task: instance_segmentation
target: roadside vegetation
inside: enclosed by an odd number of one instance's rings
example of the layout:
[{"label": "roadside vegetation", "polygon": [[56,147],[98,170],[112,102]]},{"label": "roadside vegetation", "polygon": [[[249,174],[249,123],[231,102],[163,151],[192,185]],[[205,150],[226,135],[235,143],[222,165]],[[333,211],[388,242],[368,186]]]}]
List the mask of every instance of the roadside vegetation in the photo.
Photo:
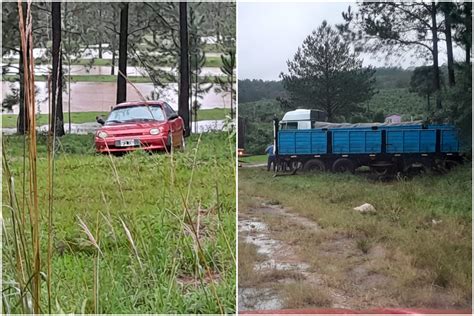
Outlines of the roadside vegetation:
[{"label": "roadside vegetation", "polygon": [[[358,175],[345,175],[326,173],[315,175],[300,174],[295,176],[273,177],[273,173],[253,168],[239,169],[239,214],[252,214],[252,208],[258,207],[261,200],[284,207],[320,226],[320,230],[303,229],[280,217],[270,215],[263,217],[265,223],[270,226],[271,238],[286,241],[303,261],[310,264],[312,270],[318,272],[325,286],[343,291],[347,297],[362,295],[364,290],[374,298],[370,301],[352,302],[358,306],[387,307],[450,308],[467,308],[471,306],[472,263],[471,235],[472,211],[471,165],[467,163],[442,176],[436,175],[419,176],[414,179],[388,182],[375,182]],[[320,296],[321,302],[308,301],[306,293],[322,283],[304,279],[302,285],[297,282],[281,292],[286,305],[291,308],[331,306],[326,296]],[[250,255],[239,260],[239,283],[247,287],[258,286],[258,272],[251,268],[261,259],[256,255]],[[376,208],[376,214],[362,214],[352,209],[364,203],[370,203]],[[252,244],[239,245],[239,252],[257,254]],[[240,277],[240,268],[245,273]]]},{"label": "roadside vegetation", "polygon": [[[51,268],[51,280],[41,279],[41,313],[235,313],[235,160],[234,137],[224,132],[193,135],[187,139],[186,150],[175,152],[171,155],[136,152],[120,157],[94,154],[93,135],[67,135],[57,140],[57,150],[54,165],[54,192],[49,191],[48,179],[47,136],[38,135],[37,147],[38,155],[37,159],[41,260],[44,273]],[[23,282],[29,278],[32,261],[30,223],[25,206],[29,204],[29,186],[23,187],[23,136],[3,136],[4,161],[2,178],[3,188],[3,311],[7,313],[31,313],[31,294]],[[53,211],[52,224],[48,225],[48,196],[52,192]],[[48,228],[52,229],[52,257],[48,257]],[[48,298],[47,282],[51,282],[51,292]],[[24,250],[20,258],[17,249]]]},{"label": "roadside vegetation", "polygon": [[[200,120],[223,120],[230,113],[229,109],[217,108],[212,109],[202,109],[198,110],[198,116]],[[72,123],[81,124],[79,123],[96,122],[96,117],[100,115],[107,116],[109,112],[71,112],[71,119]],[[17,121],[17,115],[13,114],[2,114],[2,128],[12,128],[16,127]],[[37,116],[37,125],[41,125],[48,124],[48,114],[41,114]],[[64,112],[64,117],[65,123],[69,123],[69,118],[67,112]]]}]

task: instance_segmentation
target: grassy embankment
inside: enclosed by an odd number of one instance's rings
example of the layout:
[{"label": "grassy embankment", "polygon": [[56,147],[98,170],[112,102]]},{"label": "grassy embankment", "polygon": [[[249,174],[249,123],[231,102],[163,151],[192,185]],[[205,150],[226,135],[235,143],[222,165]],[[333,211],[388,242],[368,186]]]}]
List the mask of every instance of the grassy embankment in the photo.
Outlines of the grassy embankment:
[{"label": "grassy embankment", "polygon": [[[172,155],[162,154],[149,155],[143,152],[135,152],[120,158],[94,154],[93,135],[68,135],[61,138],[55,162],[53,227],[52,288],[51,302],[53,313],[204,313],[235,312],[235,161],[234,138],[225,133],[206,133],[201,136],[193,135],[187,142],[186,150]],[[3,215],[5,227],[3,238],[3,289],[4,297],[3,312],[24,313],[31,311],[23,309],[20,296],[16,291],[18,278],[13,241],[21,235],[26,239],[25,249],[31,249],[28,218],[24,230],[13,232],[12,214],[23,215],[23,147],[23,138],[19,136],[4,136],[5,158],[13,176],[18,204],[11,202],[8,192],[9,181],[4,167],[3,182]],[[42,271],[47,272],[47,219],[48,201],[46,139],[41,135],[38,140],[38,192],[41,215],[41,249]],[[44,279],[41,284],[41,311],[47,313],[47,283]],[[32,258],[29,251],[25,257]]]},{"label": "grassy embankment", "polygon": [[[471,306],[472,263],[471,198],[472,186],[471,169],[470,164],[459,167],[445,176],[436,175],[417,177],[409,181],[396,181],[388,183],[374,182],[357,175],[343,175],[327,173],[316,175],[301,175],[274,178],[273,173],[255,169],[239,169],[239,212],[258,206],[258,198],[262,198],[274,204],[280,204],[294,212],[319,224],[323,230],[315,231],[292,227],[288,221],[267,217],[274,237],[294,246],[299,256],[321,275],[327,284],[342,289],[350,288],[355,267],[364,262],[369,264],[369,272],[385,280],[385,289],[377,296],[395,300],[389,303],[399,307],[451,308]],[[250,283],[250,288],[260,281],[250,261],[259,262],[259,257],[252,244],[239,244],[239,257],[246,260],[239,260],[239,284]],[[373,215],[362,214],[352,209],[364,203],[372,203],[378,212]],[[317,306],[311,301],[295,304],[300,307]],[[307,283],[304,293],[312,293],[314,285]],[[344,253],[353,244],[355,249]],[[333,248],[324,248],[331,244]],[[354,251],[359,253],[353,257]]]},{"label": "grassy embankment", "polygon": [[[198,120],[220,120],[225,119],[226,115],[229,115],[230,111],[229,109],[217,108],[212,109],[204,109],[198,110]],[[95,122],[98,115],[108,115],[108,112],[71,112],[71,119],[72,123],[78,123]],[[7,128],[11,128],[16,127],[17,121],[17,115],[11,114],[3,114],[2,117],[2,127]],[[41,125],[48,124],[48,114],[40,114],[37,118],[37,125]],[[69,122],[68,114],[65,111],[64,116],[65,123]]]}]

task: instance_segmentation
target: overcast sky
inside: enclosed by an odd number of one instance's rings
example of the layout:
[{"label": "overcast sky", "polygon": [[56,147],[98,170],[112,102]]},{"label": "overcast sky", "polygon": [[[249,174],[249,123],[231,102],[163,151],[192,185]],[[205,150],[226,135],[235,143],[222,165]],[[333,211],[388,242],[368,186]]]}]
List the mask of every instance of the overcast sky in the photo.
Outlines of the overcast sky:
[{"label": "overcast sky", "polygon": [[[294,54],[305,38],[325,20],[332,25],[343,23],[341,12],[346,11],[350,4],[353,10],[358,5],[350,2],[285,3],[265,3],[237,2],[238,10],[238,73],[239,79],[250,79],[279,80],[279,73],[287,71],[286,61],[293,58]],[[422,65],[426,61],[405,56],[401,58],[393,58],[388,61],[390,65],[404,68]],[[376,56],[363,54],[364,66],[371,65],[378,67],[387,65],[385,60],[377,60]],[[442,47],[440,47],[440,66],[445,60]],[[455,57],[462,59],[463,52],[455,50]]]}]

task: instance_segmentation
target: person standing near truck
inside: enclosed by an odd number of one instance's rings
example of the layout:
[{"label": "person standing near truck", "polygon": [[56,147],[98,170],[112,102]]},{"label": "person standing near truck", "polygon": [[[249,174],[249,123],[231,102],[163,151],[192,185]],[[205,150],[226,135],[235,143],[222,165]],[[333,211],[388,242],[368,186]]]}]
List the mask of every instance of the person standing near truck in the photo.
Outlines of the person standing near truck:
[{"label": "person standing near truck", "polygon": [[273,170],[275,170],[275,161],[274,148],[273,143],[266,148],[265,152],[268,156],[267,167],[267,171],[270,171],[271,166],[273,165]]}]

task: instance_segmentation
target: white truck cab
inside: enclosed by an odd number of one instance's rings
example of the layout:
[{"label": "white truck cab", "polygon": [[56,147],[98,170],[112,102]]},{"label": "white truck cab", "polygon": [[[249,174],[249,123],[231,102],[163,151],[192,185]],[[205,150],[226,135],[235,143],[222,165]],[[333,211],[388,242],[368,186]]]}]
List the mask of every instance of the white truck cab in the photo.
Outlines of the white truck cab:
[{"label": "white truck cab", "polygon": [[296,110],[290,111],[286,113],[280,122],[280,129],[309,129],[314,128],[315,123],[318,121],[326,121],[326,116],[325,112],[319,110],[299,109]]}]

